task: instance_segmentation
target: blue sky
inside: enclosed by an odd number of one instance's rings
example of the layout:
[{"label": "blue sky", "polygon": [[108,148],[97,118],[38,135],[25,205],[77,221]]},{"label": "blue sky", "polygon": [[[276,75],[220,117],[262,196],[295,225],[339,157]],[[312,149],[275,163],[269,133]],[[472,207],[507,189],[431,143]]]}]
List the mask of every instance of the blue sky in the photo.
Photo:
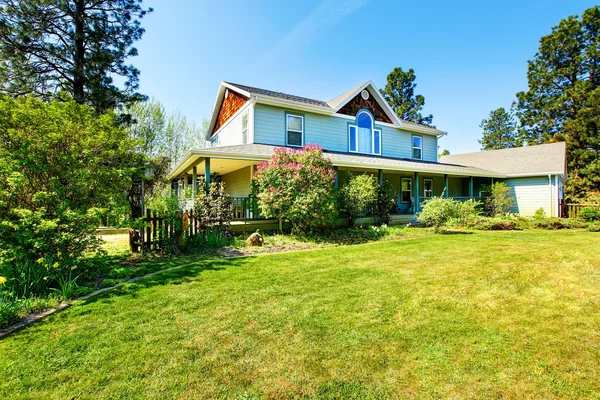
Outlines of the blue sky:
[{"label": "blue sky", "polygon": [[362,0],[250,1],[145,0],[144,4],[156,10],[142,21],[147,33],[137,45],[140,55],[131,61],[141,70],[141,92],[159,99],[168,110],[179,109],[190,119],[197,121],[210,117],[220,81],[230,81],[327,101],[370,78],[380,88],[384,86],[387,74],[396,66],[415,69],[417,77],[417,92],[426,97],[425,112],[434,114],[434,125],[450,134],[440,141],[440,147],[455,153],[479,150],[480,122],[491,110],[501,106],[509,107],[518,91],[526,89],[527,60],[535,54],[540,38],[561,20],[595,5],[594,1],[457,1],[423,2]]}]

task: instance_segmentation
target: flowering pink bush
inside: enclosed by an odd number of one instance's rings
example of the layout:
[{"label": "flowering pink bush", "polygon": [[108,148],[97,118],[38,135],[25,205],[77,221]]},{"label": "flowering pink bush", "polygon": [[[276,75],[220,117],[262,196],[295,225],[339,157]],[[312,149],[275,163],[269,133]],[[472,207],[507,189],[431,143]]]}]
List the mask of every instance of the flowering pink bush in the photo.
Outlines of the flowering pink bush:
[{"label": "flowering pink bush", "polygon": [[330,161],[323,156],[322,150],[318,145],[308,144],[300,150],[284,148],[277,148],[271,159],[258,165],[257,171],[254,177],[255,196],[262,215],[268,218],[277,218],[281,221],[286,220],[291,223],[294,231],[303,232],[332,223],[338,214],[335,202],[335,171]]}]

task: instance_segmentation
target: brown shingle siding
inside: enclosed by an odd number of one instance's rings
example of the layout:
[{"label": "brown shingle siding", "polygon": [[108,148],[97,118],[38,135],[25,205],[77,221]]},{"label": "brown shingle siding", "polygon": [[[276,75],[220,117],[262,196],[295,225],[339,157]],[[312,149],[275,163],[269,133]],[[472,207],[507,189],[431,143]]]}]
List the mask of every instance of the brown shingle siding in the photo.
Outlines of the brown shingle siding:
[{"label": "brown shingle siding", "polygon": [[338,111],[339,113],[352,116],[355,116],[361,109],[365,109],[371,112],[376,119],[374,120],[389,123],[393,123],[381,107],[377,102],[372,95],[367,100],[363,99],[361,95],[358,94]]},{"label": "brown shingle siding", "polygon": [[218,113],[217,119],[211,136],[221,128],[236,112],[240,110],[243,106],[249,99],[245,96],[229,89],[228,90],[228,94],[226,98],[224,98]]}]

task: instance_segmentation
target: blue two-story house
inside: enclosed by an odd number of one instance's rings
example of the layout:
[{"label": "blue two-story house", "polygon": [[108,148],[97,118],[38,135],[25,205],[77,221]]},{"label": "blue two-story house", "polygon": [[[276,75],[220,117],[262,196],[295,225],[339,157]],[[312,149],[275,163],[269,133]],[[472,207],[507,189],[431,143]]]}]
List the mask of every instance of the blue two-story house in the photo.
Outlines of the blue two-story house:
[{"label": "blue two-story house", "polygon": [[309,143],[320,145],[337,170],[339,186],[347,182],[348,172],[374,174],[392,185],[396,193],[396,214],[406,216],[418,212],[422,202],[433,196],[443,195],[460,199],[481,197],[484,186],[501,179],[514,189],[516,203],[514,211],[526,215],[532,214],[539,208],[544,208],[548,215],[559,216],[562,187],[566,175],[565,148],[563,143],[448,156],[438,160],[438,139],[448,133],[441,130],[399,119],[372,82],[368,81],[327,102],[226,82],[221,82],[209,128],[209,142],[206,147],[190,151],[170,174],[177,191],[182,195],[193,196],[200,182],[216,174],[226,185],[226,189],[233,197],[235,218],[241,219],[253,217],[243,206],[243,199],[250,193],[250,183],[257,164],[271,157],[275,148],[281,146],[299,148]]}]

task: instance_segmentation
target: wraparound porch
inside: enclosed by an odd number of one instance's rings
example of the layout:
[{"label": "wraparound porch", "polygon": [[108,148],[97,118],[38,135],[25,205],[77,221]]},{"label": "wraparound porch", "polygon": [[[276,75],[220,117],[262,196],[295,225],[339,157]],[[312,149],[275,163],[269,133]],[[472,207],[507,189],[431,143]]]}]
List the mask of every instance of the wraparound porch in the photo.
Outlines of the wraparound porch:
[{"label": "wraparound porch", "polygon": [[[386,181],[394,188],[395,198],[395,205],[392,211],[392,223],[404,224],[414,222],[416,213],[421,209],[423,203],[433,196],[445,196],[461,201],[472,199],[480,199],[484,194],[484,186],[494,182],[494,177],[478,176],[450,173],[437,173],[430,171],[409,171],[389,168],[357,167],[333,163],[336,170],[336,186],[340,187],[347,183],[352,174],[370,174],[377,177],[380,184]],[[173,179],[173,189],[186,203],[187,208],[192,208],[195,196],[206,183],[216,179],[225,183],[226,192],[232,196],[232,208],[234,220],[234,230],[251,230],[262,225],[262,229],[275,229],[276,221],[265,220],[256,210],[252,210],[248,202],[252,178],[257,164],[264,160],[258,159],[242,159],[236,158],[199,156]],[[357,223],[367,223],[372,222],[369,211],[365,209],[364,218]],[[268,226],[272,223],[273,227]]]}]

